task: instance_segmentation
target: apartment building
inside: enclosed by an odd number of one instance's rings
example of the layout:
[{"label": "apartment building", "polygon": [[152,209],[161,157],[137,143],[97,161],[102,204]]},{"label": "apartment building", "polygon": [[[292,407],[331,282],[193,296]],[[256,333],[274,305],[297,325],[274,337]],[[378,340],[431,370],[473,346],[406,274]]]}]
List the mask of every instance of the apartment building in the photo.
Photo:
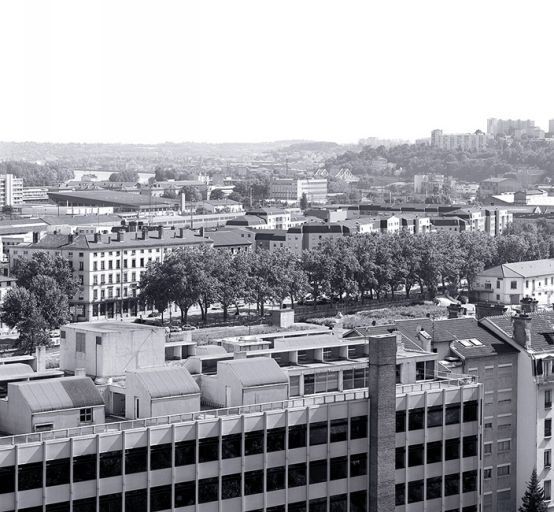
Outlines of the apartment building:
[{"label": "apartment building", "polygon": [[29,258],[37,252],[45,252],[63,257],[69,261],[80,284],[80,288],[70,302],[73,321],[84,321],[128,317],[148,313],[147,305],[140,303],[137,297],[139,282],[149,263],[163,260],[165,255],[178,248],[213,243],[212,241],[183,228],[176,230],[166,230],[161,226],[152,231],[144,230],[133,232],[118,231],[119,233],[86,235],[62,234],[46,234],[40,240],[37,235],[32,243],[20,244],[9,248],[10,267],[16,258]]},{"label": "apartment building", "polygon": [[522,299],[526,298],[535,299],[539,305],[549,305],[553,303],[554,285],[554,259],[543,259],[533,261],[519,262],[504,264],[487,269],[477,274],[472,288],[472,292],[477,300],[484,300],[506,304],[519,304]]},{"label": "apartment building", "polygon": [[23,203],[23,180],[14,176],[15,175],[7,173],[9,174],[0,174],[0,208],[6,206],[15,206]]},{"label": "apartment building", "polygon": [[431,145],[438,148],[449,150],[458,150],[469,151],[473,150],[477,151],[481,151],[485,149],[487,145],[487,135],[481,132],[457,134],[444,134],[442,130],[433,130],[431,133]]},{"label": "apartment building", "polygon": [[326,203],[327,199],[327,194],[328,184],[326,178],[309,178],[305,179],[285,178],[280,179],[274,179],[270,184],[270,197],[275,200],[282,201],[298,202],[305,193],[308,202],[313,203]]},{"label": "apartment building", "polygon": [[497,336],[518,350],[518,396],[523,398],[518,403],[517,428],[518,434],[517,457],[517,502],[520,502],[532,470],[536,468],[539,480],[545,492],[545,497],[548,502],[548,510],[554,510],[554,503],[552,499],[552,482],[554,475],[552,468],[552,422],[554,417],[552,410],[552,398],[554,391],[554,368],[552,364],[554,357],[554,312],[540,313],[532,312],[521,314],[513,318],[508,316],[488,317],[481,320],[482,324]]}]

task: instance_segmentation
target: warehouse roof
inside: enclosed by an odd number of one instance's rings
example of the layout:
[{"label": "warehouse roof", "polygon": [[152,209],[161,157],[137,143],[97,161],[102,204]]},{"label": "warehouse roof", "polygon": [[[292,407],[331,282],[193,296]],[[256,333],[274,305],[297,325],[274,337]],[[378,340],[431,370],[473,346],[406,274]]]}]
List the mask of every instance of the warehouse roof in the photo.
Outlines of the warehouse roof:
[{"label": "warehouse roof", "polygon": [[160,398],[185,395],[200,393],[200,389],[187,369],[180,367],[170,366],[172,367],[164,367],[144,368],[135,370],[128,373],[133,373],[141,383],[152,398]]},{"label": "warehouse roof", "polygon": [[531,261],[518,262],[505,264],[490,268],[478,274],[478,276],[491,277],[524,277],[522,278],[542,276],[554,274],[554,258]]},{"label": "warehouse roof", "polygon": [[228,361],[220,361],[217,366],[227,365],[244,387],[250,387],[281,383],[288,383],[288,378],[284,371],[280,368],[278,364],[274,359],[265,357],[255,357],[243,359],[235,359]]}]

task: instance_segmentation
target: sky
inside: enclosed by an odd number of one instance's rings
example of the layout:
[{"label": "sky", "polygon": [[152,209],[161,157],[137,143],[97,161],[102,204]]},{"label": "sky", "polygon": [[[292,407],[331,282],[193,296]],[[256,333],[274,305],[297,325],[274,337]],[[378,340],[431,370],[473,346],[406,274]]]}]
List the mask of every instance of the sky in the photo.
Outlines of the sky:
[{"label": "sky", "polygon": [[0,3],[0,140],[52,142],[251,142],[298,139],[324,140],[348,143],[369,136],[412,139],[429,136],[431,129],[441,128],[446,132],[467,132],[486,128],[487,117],[534,119],[543,129],[554,115],[553,21],[554,3],[550,0],[358,0],[259,0],[91,0],[7,0]]}]

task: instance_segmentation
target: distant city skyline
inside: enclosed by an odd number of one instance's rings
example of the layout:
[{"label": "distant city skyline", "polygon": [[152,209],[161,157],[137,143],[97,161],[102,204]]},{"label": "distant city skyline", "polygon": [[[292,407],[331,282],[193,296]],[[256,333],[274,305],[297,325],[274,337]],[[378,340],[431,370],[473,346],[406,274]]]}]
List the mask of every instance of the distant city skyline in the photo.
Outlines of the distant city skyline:
[{"label": "distant city skyline", "polygon": [[[6,22],[0,37],[4,79],[0,84],[0,141],[144,143],[173,142],[255,142],[298,139],[355,143],[365,137],[414,139],[427,137],[437,128],[451,134],[485,130],[487,117],[532,119],[546,131],[554,113],[550,96],[551,72],[547,65],[554,5],[538,0],[525,4],[498,1],[453,3],[425,2],[259,2],[238,0],[231,2],[83,2],[31,0],[0,5],[0,15]],[[502,45],[496,26],[506,34],[518,34],[519,41],[533,41],[532,48],[525,44]]]}]

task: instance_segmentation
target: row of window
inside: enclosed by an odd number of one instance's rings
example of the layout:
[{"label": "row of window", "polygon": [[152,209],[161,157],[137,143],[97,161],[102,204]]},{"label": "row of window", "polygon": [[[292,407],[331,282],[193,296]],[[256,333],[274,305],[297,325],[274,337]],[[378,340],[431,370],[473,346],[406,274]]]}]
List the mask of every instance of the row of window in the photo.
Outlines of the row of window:
[{"label": "row of window", "polygon": [[460,495],[460,490],[464,493],[477,491],[477,470],[470,471],[466,471],[461,474],[461,490],[460,487],[460,474],[456,473],[435,477],[413,481],[406,483],[395,484],[395,501],[397,506],[406,505],[406,498],[408,504],[428,500],[440,498],[444,496]]},{"label": "row of window", "polygon": [[396,432],[406,432],[406,426],[409,431],[424,429],[426,424],[427,428],[446,425],[457,424],[462,421],[465,422],[477,421],[478,417],[478,401],[469,401],[463,403],[463,409],[459,403],[435,406],[424,408],[416,408],[407,410],[396,411]]},{"label": "row of window", "polygon": [[[347,512],[349,501],[350,507],[350,512],[367,512],[367,491],[358,491],[348,494],[333,495],[328,497],[268,507],[251,511],[249,512]],[[84,512],[120,512],[125,500],[125,509],[135,512],[146,512],[148,500],[147,490],[143,489],[132,491],[127,491],[124,496],[120,493],[100,496],[98,502],[98,509],[95,497],[87,498],[73,501],[73,511]],[[150,512],[156,512],[171,509],[171,485],[155,487],[150,489]],[[180,484],[174,484],[174,507],[181,507],[194,504],[190,498],[191,489]],[[46,512],[70,512],[69,502],[46,505]],[[18,512],[43,512],[43,507],[31,507],[29,508],[20,508]]]},{"label": "row of window", "polygon": [[[511,475],[510,474],[510,464],[506,464],[502,465],[497,466],[497,475],[498,477]],[[485,468],[483,471],[483,475],[484,479],[488,479],[492,478],[492,474],[493,468]]]},{"label": "row of window", "polygon": [[[278,451],[285,449],[286,435],[286,428],[268,429],[266,436],[262,430],[244,433],[244,447],[241,434],[233,434],[220,437],[201,438],[198,443],[198,463],[238,457]],[[288,430],[288,449],[306,447],[308,442],[311,446],[333,442],[346,441],[348,436],[348,421],[344,419],[330,421],[329,427],[326,421],[292,426]],[[99,478],[107,478],[121,475],[123,470],[123,457],[125,457],[125,474],[147,471],[148,452],[146,447],[126,449],[124,454],[120,451],[105,452],[100,454],[99,467]],[[195,440],[174,443],[175,449],[173,454],[173,445],[169,443],[150,446],[150,470],[158,470],[172,467],[172,459],[174,454],[175,466],[182,466],[196,463],[197,446]],[[43,462],[18,465],[17,472],[19,491],[43,487]],[[70,483],[70,461],[68,457],[46,461],[46,487]],[[83,481],[96,479],[97,458],[95,454],[73,457],[73,482]],[[14,492],[15,487],[15,466],[0,468],[0,493]],[[350,439],[359,439],[367,437],[367,416],[350,418]]]},{"label": "row of window", "polygon": [[477,456],[478,452],[478,439],[476,435],[464,437],[461,443],[459,438],[450,439],[446,439],[443,447],[443,441],[430,442],[426,444],[417,444],[406,447],[396,447],[395,461],[396,469],[402,469],[406,467],[411,467],[445,461],[459,459],[460,457],[460,445],[462,448],[462,457],[470,457]]}]

